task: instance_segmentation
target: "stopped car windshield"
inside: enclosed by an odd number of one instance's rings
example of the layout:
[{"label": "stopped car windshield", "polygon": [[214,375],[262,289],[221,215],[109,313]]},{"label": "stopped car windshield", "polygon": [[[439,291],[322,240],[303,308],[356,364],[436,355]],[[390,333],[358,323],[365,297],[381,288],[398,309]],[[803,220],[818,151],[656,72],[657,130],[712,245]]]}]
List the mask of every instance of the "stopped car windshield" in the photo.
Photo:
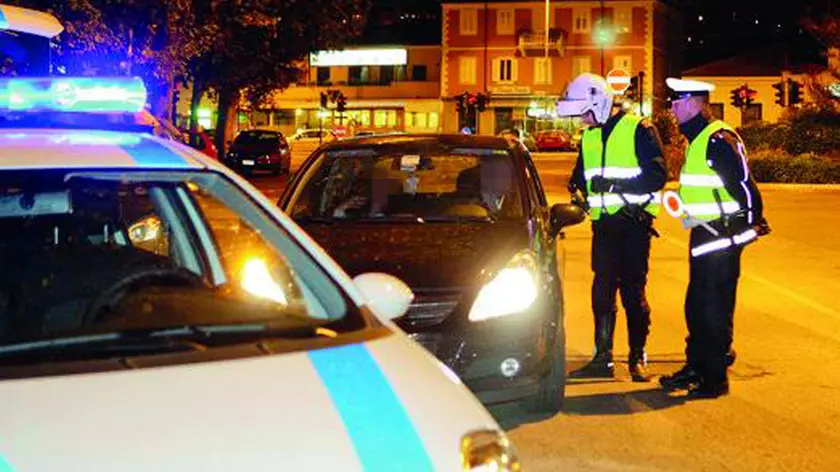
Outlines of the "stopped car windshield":
[{"label": "stopped car windshield", "polygon": [[0,363],[55,360],[56,348],[87,360],[99,354],[99,343],[107,341],[109,355],[117,351],[128,356],[150,339],[172,340],[181,336],[207,344],[252,340],[265,337],[313,337],[321,331],[334,335],[364,327],[365,321],[339,288],[280,226],[225,176],[210,172],[113,172],[74,170],[46,171],[0,171],[0,301]]},{"label": "stopped car windshield", "polygon": [[334,221],[341,220],[391,221],[403,219],[411,221],[448,221],[464,219],[489,221],[522,217],[521,183],[516,176],[512,153],[505,149],[466,147],[460,148],[425,143],[415,148],[398,144],[326,149],[303,172],[305,185],[296,191],[292,198],[292,217],[303,221],[310,220]]}]

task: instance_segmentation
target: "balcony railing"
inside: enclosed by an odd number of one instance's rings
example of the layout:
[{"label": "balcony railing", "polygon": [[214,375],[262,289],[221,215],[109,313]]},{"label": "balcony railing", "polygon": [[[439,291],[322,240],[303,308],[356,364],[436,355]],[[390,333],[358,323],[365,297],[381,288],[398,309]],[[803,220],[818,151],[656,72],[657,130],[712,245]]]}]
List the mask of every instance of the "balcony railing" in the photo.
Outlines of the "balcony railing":
[{"label": "balcony railing", "polygon": [[518,50],[521,55],[528,56],[536,56],[545,53],[547,44],[549,55],[561,56],[565,56],[565,42],[566,32],[561,29],[552,29],[547,32],[543,31],[522,30],[518,35]]}]

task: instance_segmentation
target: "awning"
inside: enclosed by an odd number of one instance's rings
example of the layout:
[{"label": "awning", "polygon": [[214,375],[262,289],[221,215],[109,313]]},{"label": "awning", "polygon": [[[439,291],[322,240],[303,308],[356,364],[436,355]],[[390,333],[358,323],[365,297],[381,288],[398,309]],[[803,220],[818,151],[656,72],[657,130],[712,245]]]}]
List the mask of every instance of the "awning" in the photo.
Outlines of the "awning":
[{"label": "awning", "polygon": [[47,38],[51,38],[56,36],[64,30],[57,18],[50,14],[35,10],[8,5],[0,5],[0,30],[4,30],[27,33]]}]

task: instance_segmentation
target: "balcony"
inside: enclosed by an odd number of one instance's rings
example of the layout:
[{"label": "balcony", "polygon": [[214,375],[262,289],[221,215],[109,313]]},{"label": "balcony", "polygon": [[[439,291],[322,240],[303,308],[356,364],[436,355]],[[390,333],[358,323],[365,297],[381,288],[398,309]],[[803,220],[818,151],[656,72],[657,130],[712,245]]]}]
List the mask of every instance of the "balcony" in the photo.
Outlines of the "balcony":
[{"label": "balcony", "polygon": [[565,48],[567,33],[564,29],[550,29],[547,34],[545,30],[540,31],[522,30],[518,33],[517,56],[536,57],[544,56],[546,52],[546,42],[548,45],[548,53],[550,56],[563,57],[565,54]]}]

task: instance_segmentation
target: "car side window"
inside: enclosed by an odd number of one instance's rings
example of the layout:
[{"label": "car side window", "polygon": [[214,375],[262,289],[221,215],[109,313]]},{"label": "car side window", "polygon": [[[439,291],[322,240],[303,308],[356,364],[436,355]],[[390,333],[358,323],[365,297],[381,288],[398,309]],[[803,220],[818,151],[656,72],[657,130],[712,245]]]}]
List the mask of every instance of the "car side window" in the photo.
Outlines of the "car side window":
[{"label": "car side window", "polygon": [[532,196],[532,198],[542,206],[547,206],[547,201],[537,170],[529,153],[523,153],[522,157],[526,164],[526,174],[528,182],[529,192]]}]

